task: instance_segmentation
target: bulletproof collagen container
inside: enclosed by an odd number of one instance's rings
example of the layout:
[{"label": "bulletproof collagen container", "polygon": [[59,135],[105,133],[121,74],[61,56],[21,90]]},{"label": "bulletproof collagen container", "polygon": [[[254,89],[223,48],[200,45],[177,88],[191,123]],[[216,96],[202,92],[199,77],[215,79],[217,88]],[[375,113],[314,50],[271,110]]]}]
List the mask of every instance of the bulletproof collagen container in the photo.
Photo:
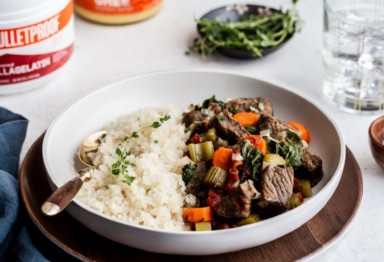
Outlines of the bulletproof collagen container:
[{"label": "bulletproof collagen container", "polygon": [[55,77],[63,66],[70,58],[73,51],[74,34],[73,15],[73,5],[71,0],[0,0],[0,95],[12,94],[27,91],[37,87],[42,86],[47,83]]}]

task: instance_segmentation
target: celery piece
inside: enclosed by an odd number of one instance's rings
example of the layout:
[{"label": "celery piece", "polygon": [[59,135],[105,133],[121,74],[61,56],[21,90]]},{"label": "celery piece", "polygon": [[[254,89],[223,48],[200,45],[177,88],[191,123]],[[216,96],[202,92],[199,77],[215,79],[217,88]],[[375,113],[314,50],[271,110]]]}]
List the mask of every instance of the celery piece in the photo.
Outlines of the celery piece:
[{"label": "celery piece", "polygon": [[284,158],[278,154],[266,154],[264,157],[264,161],[267,162],[268,162],[275,165],[282,166],[286,164],[286,162]]},{"label": "celery piece", "polygon": [[289,202],[290,206],[290,209],[292,209],[296,207],[301,205],[302,203],[300,199],[298,194],[296,193],[297,194],[292,194],[292,195]]},{"label": "celery piece", "polygon": [[295,187],[295,191],[300,192],[304,198],[311,197],[313,193],[312,192],[311,184],[310,184],[309,180],[300,179],[298,183]]},{"label": "celery piece", "polygon": [[207,141],[200,143],[202,151],[203,156],[203,160],[209,160],[213,158],[214,152],[214,147],[212,141]]},{"label": "celery piece", "polygon": [[284,166],[286,163],[285,159],[281,156],[278,154],[267,154],[264,156],[262,169],[265,169],[268,165],[279,166]]},{"label": "celery piece", "polygon": [[199,223],[195,223],[195,230],[198,231],[210,231],[212,230],[211,223],[212,222],[197,222]]},{"label": "celery piece", "polygon": [[206,140],[209,141],[216,141],[217,137],[216,133],[216,129],[215,128],[211,128],[207,131],[206,136]]},{"label": "celery piece", "polygon": [[188,148],[190,157],[192,161],[197,162],[198,162],[202,161],[203,157],[203,153],[200,144],[196,144],[190,143],[192,144],[188,144]]},{"label": "celery piece", "polygon": [[216,166],[212,166],[208,171],[204,178],[203,184],[214,187],[222,188],[224,186],[226,179],[227,175],[227,171],[221,168]]},{"label": "celery piece", "polygon": [[260,215],[254,214],[252,214],[247,217],[239,221],[237,225],[240,226],[242,226],[258,222],[261,220],[259,216]]},{"label": "celery piece", "polygon": [[195,144],[192,143],[188,145],[189,154],[192,161],[196,162],[205,161],[213,158],[214,151],[214,147],[212,141],[206,141],[201,143]]}]

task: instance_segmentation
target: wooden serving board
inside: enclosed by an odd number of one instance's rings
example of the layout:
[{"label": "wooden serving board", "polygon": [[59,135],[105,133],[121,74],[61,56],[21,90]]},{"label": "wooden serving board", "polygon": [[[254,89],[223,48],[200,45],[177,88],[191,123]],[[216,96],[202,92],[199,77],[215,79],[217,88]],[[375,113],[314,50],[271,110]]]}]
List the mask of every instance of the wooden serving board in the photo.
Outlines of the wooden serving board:
[{"label": "wooden serving board", "polygon": [[42,143],[44,134],[31,147],[22,164],[19,176],[20,190],[25,207],[30,219],[29,228],[34,243],[48,259],[55,260],[59,257],[68,261],[75,261],[79,259],[85,261],[182,261],[240,261],[244,262],[257,261],[293,261],[310,257],[335,241],[346,229],[353,219],[361,201],[363,188],[361,171],[351,151],[347,148],[346,162],[340,183],[327,205],[313,218],[295,231],[276,240],[260,246],[236,252],[210,256],[181,256],[150,253],[122,245],[109,240],[87,229],[65,211],[54,217],[46,217],[40,210],[41,205],[51,192],[48,182],[47,176],[42,157]]}]

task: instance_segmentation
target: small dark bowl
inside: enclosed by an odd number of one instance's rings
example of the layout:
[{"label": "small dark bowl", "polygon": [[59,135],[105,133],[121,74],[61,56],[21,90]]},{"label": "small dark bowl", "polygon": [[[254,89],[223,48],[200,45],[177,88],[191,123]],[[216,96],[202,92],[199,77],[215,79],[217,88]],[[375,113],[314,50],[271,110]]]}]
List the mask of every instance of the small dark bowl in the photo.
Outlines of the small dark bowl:
[{"label": "small dark bowl", "polygon": [[[200,18],[201,19],[205,18],[210,20],[214,20],[216,19],[220,22],[236,22],[240,20],[245,17],[252,15],[262,15],[267,9],[273,13],[282,11],[280,10],[265,6],[249,4],[246,4],[247,10],[243,12],[240,12],[234,8],[228,8],[229,5],[223,6],[212,10],[207,13]],[[243,49],[229,48],[221,48],[217,51],[228,57],[240,59],[254,59],[261,58],[279,49],[287,43],[291,39],[294,33],[287,36],[283,42],[278,45],[273,47],[265,48],[262,51],[262,57],[254,56],[252,52],[248,50]],[[198,24],[197,30],[200,35],[202,35],[201,29]]]},{"label": "small dark bowl", "polygon": [[371,152],[377,164],[383,169],[384,169],[384,143],[383,145],[384,137],[384,116],[381,116],[373,121],[370,126],[369,129],[369,134],[370,146]]}]

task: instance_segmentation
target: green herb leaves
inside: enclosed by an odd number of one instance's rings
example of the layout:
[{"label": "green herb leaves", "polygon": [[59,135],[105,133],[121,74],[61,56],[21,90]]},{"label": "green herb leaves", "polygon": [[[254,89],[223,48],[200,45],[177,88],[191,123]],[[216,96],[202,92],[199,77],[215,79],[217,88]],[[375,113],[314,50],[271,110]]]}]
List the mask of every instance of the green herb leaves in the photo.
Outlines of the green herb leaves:
[{"label": "green herb leaves", "polygon": [[112,174],[114,175],[118,175],[121,173],[126,173],[127,171],[128,166],[130,166],[135,165],[129,161],[125,160],[130,154],[130,152],[124,151],[123,151],[119,148],[117,148],[115,152],[119,159],[112,165]]},{"label": "green herb leaves", "polygon": [[275,143],[275,152],[283,156],[286,161],[287,165],[291,166],[295,168],[299,167],[302,164],[301,159],[302,143],[300,137],[294,132],[288,131],[286,134],[285,141],[280,143]]},{"label": "green herb leaves", "polygon": [[182,170],[182,177],[183,181],[187,184],[188,183],[195,172],[196,170],[196,165],[192,164],[188,164],[184,166]]},{"label": "green herb leaves", "polygon": [[213,103],[216,103],[220,105],[220,106],[224,106],[224,102],[219,100],[217,100],[215,95],[214,95],[209,98],[203,101],[202,106],[202,108],[209,108],[209,105]]},{"label": "green herb leaves", "polygon": [[[165,116],[160,118],[159,121],[154,121],[151,125],[144,127],[137,131],[133,131],[130,136],[125,136],[121,145],[116,148],[115,152],[118,158],[116,162],[112,164],[111,169],[111,173],[116,176],[119,175],[124,175],[123,182],[129,185],[133,182],[135,178],[129,175],[128,169],[130,166],[134,166],[136,165],[127,158],[132,154],[127,148],[128,143],[132,139],[140,137],[140,132],[145,129],[152,128],[156,129],[162,126],[164,122],[168,121],[172,117],[167,114]],[[154,143],[158,143],[157,139]]]},{"label": "green herb leaves", "polygon": [[214,20],[206,18],[202,18],[197,21],[200,33],[200,37],[196,38],[189,50],[193,53],[199,53],[204,57],[216,54],[219,49],[223,48],[243,50],[249,51],[254,57],[262,57],[264,49],[274,47],[280,44],[295,32],[296,23],[299,19],[295,7],[297,0],[293,2],[293,9],[285,11],[269,9],[263,13],[252,15],[245,15],[238,21],[221,21],[217,19]]},{"label": "green herb leaves", "polygon": [[166,115],[163,117],[159,119],[161,120],[153,122],[150,126],[146,127],[148,128],[152,128],[151,127],[156,129],[157,128],[158,128],[165,122],[171,118],[169,115]]},{"label": "green herb leaves", "polygon": [[242,155],[244,159],[244,163],[243,172],[248,174],[253,181],[257,182],[259,179],[258,174],[259,168],[262,163],[264,157],[262,152],[254,147],[250,145],[249,141],[245,140],[244,139],[241,143],[241,155]]}]

